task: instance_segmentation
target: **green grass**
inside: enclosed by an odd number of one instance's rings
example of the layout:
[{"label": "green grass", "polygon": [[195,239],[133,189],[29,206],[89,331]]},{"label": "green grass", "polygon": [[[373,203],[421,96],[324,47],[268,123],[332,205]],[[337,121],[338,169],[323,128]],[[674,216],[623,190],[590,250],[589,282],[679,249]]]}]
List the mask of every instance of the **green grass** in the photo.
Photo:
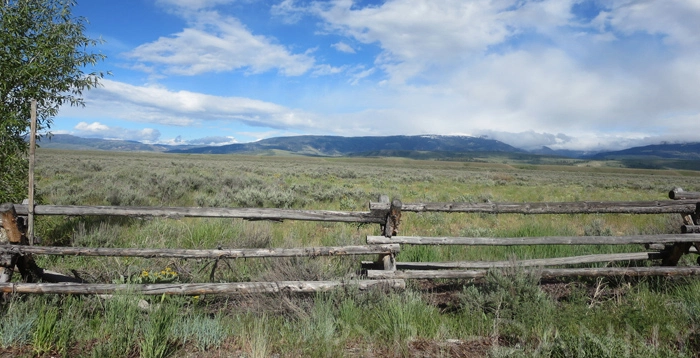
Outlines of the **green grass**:
[{"label": "green grass", "polygon": [[[415,281],[402,293],[346,290],[314,295],[264,295],[180,297],[143,297],[126,293],[109,297],[85,296],[14,296],[0,304],[0,355],[38,356],[209,356],[284,357],[457,355],[483,341],[493,345],[481,353],[497,356],[578,357],[588,356],[677,357],[694,356],[700,347],[700,283],[694,278],[576,279],[537,283],[538,277],[519,272],[492,271],[486,280]],[[39,201],[47,204],[245,207],[250,206],[335,210],[367,210],[367,203],[383,193],[406,202],[482,202],[663,200],[673,186],[698,191],[698,172],[616,168],[595,163],[562,163],[518,164],[506,158],[495,163],[426,161],[392,158],[333,158],[185,155],[38,150]],[[192,248],[266,248],[364,244],[366,235],[378,235],[378,225],[284,221],[280,223],[222,219],[151,219],[92,217],[37,217],[37,231],[44,244],[90,247]],[[372,256],[229,260],[199,260],[36,256],[39,266],[67,273],[74,272],[90,282],[132,282],[168,269],[178,272],[176,282],[223,282],[346,279],[357,276],[360,261],[377,259]],[[680,232],[680,215],[549,215],[404,213],[400,235],[498,237],[654,234]],[[511,260],[644,250],[642,246],[557,246],[507,247],[403,246],[398,261]],[[686,256],[682,263],[694,262],[695,256]]]}]

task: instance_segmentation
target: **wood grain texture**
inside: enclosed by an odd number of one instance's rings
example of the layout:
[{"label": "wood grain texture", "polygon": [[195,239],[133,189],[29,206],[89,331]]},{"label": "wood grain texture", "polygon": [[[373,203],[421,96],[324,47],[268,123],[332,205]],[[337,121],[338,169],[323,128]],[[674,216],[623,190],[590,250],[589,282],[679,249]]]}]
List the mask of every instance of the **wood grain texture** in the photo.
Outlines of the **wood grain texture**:
[{"label": "wood grain texture", "polygon": [[461,268],[468,269],[481,269],[514,267],[529,267],[569,265],[591,263],[624,261],[637,260],[662,259],[664,254],[656,252],[641,252],[637,253],[599,254],[564,257],[540,259],[497,261],[466,261],[444,262],[396,262],[396,269],[403,270],[422,270],[455,269]]},{"label": "wood grain texture", "polygon": [[219,283],[160,284],[137,285],[133,284],[90,284],[68,283],[40,284],[6,283],[0,283],[0,292],[5,293],[61,294],[98,294],[133,293],[147,295],[185,295],[273,293],[281,292],[300,293],[322,292],[345,287],[356,287],[361,290],[366,290],[373,287],[381,287],[401,290],[405,289],[405,282],[400,279],[389,279],[387,280],[359,280],[337,281],[291,281],[269,282]]},{"label": "wood grain texture", "polygon": [[19,255],[34,254],[73,256],[104,256],[127,257],[168,258],[198,259],[209,258],[213,259],[224,258],[283,257],[307,257],[375,254],[393,254],[400,251],[400,244],[383,244],[381,245],[351,246],[317,247],[297,248],[272,248],[250,249],[219,249],[207,250],[185,249],[149,249],[127,248],[96,248],[74,247],[56,247],[0,245],[0,253],[21,254]]},{"label": "wood grain texture", "polygon": [[[253,220],[290,220],[313,221],[370,223],[383,223],[385,218],[375,216],[370,212],[359,212],[285,209],[267,208],[211,208],[189,207],[137,207],[115,206],[83,206],[61,205],[37,205],[34,210],[36,215],[98,216],[164,217],[176,218],[185,217],[232,218],[239,218]],[[28,210],[27,205],[15,204],[15,209],[19,215],[26,215]]]},{"label": "wood grain texture", "polygon": [[[476,213],[491,213],[495,214],[508,213],[531,214],[579,214],[612,213],[649,214],[676,213],[690,213],[696,211],[698,200],[665,200],[661,201],[645,201],[611,202],[590,201],[572,202],[510,203],[403,203],[402,212],[453,212]],[[374,202],[370,204],[370,210],[388,210],[388,204],[379,202]]]},{"label": "wood grain texture", "polygon": [[391,243],[421,245],[472,245],[495,246],[536,245],[614,245],[637,244],[668,243],[677,243],[681,242],[690,243],[700,241],[700,234],[670,234],[666,235],[644,235],[622,236],[567,236],[533,237],[496,238],[474,237],[432,237],[410,236],[397,236],[390,238],[386,238],[382,236],[367,236],[367,244],[387,244]]},{"label": "wood grain texture", "polygon": [[[541,278],[572,277],[591,277],[614,276],[683,276],[700,275],[700,267],[632,267],[626,268],[612,267],[610,268],[574,268],[552,269],[535,269],[534,272],[540,275]],[[486,276],[488,270],[415,270],[397,271],[367,270],[367,277],[377,279],[453,279],[482,278]]]}]

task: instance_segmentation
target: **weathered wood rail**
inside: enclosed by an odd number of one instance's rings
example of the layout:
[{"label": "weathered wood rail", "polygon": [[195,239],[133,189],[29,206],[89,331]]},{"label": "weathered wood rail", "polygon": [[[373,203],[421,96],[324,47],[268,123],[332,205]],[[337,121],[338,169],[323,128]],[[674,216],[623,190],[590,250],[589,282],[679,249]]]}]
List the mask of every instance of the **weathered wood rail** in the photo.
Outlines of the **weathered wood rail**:
[{"label": "weathered wood rail", "polygon": [[[172,249],[56,247],[28,246],[24,216],[30,212],[27,204],[4,204],[0,206],[0,223],[6,244],[0,244],[0,293],[40,293],[103,294],[118,292],[131,292],[143,294],[176,294],[195,295],[207,293],[303,292],[323,291],[339,287],[355,286],[362,289],[378,286],[399,289],[406,287],[404,279],[427,278],[484,278],[488,269],[518,267],[535,269],[543,278],[574,276],[600,276],[699,275],[700,267],[674,267],[682,255],[691,252],[697,253],[700,246],[700,224],[697,219],[700,208],[700,193],[685,192],[677,188],[668,193],[671,200],[624,202],[601,202],[597,201],[533,203],[405,203],[382,196],[378,202],[370,202],[368,211],[359,212],[262,208],[208,208],[35,205],[33,215],[160,217],[238,218],[248,220],[295,220],[329,222],[381,224],[381,236],[367,236],[367,245],[300,248]],[[31,255],[102,256],[193,259],[218,259],[281,257],[303,257],[361,255],[380,255],[377,261],[362,263],[368,279],[343,279],[332,281],[299,281],[232,283],[194,283],[137,285],[66,283],[30,283],[42,279],[50,282],[73,281],[77,279],[39,269]],[[682,234],[656,235],[600,236],[513,237],[509,238],[398,236],[403,212],[481,213],[492,214],[660,214],[677,213],[683,217]],[[396,262],[401,245],[478,245],[503,246],[528,245],[624,245],[644,243],[651,252],[604,254],[512,261]],[[562,266],[594,263],[662,259],[663,267],[543,268],[549,266]],[[15,268],[19,270],[25,283],[9,283]]]},{"label": "weathered wood rail", "polygon": [[[551,269],[537,269],[536,272],[543,278],[572,277],[627,276],[633,277],[644,276],[683,276],[700,275],[700,267],[606,267],[604,268],[573,268]],[[408,270],[402,271],[372,270],[368,270],[368,277],[378,279],[453,279],[482,278],[486,276],[488,272],[487,270]]]},{"label": "weathered wood rail", "polygon": [[[202,283],[162,284],[139,285],[97,284],[78,283],[79,279],[44,270],[34,264],[32,255],[92,256],[140,257],[155,258],[203,259],[265,258],[282,257],[306,257],[358,255],[376,255],[393,258],[400,251],[400,244],[395,244],[286,248],[187,249],[107,248],[28,246],[25,218],[29,211],[27,204],[2,204],[0,208],[0,223],[5,244],[0,244],[0,293],[37,293],[98,294],[120,292],[131,292],[143,294],[174,294],[195,295],[211,293],[309,292],[324,291],[340,287],[356,287],[362,290],[372,287],[395,289],[405,289],[405,283],[402,279],[379,280],[368,280],[353,278],[346,278],[334,281],[298,281],[206,284]],[[384,225],[389,210],[381,211],[356,212],[313,210],[297,210],[266,208],[226,208],[140,207],[35,205],[33,213],[37,215],[157,217],[175,218],[188,217],[211,218],[239,218],[249,220],[295,220],[352,223],[376,223]],[[9,283],[15,268],[19,270],[25,283]],[[51,282],[47,284],[31,283],[40,280]]]},{"label": "weathered wood rail", "polygon": [[[569,202],[516,203],[404,203],[401,207],[402,212],[448,212],[502,214],[594,214],[607,213],[630,214],[653,214],[676,213],[689,213],[696,212],[699,200],[693,199],[685,199],[683,200],[649,201],[629,202],[601,202],[597,201]],[[389,203],[374,202],[370,204],[370,210],[389,210]]]},{"label": "weathered wood rail", "polygon": [[[116,216],[139,217],[155,217],[178,218],[188,217],[207,218],[238,218],[250,220],[290,220],[361,223],[383,223],[385,219],[381,215],[381,210],[365,212],[310,210],[280,209],[272,208],[211,208],[189,207],[149,207],[93,206],[49,205],[36,205],[34,211],[35,215],[88,216]],[[18,215],[27,215],[28,211],[27,205],[15,205],[15,209]]]},{"label": "weathered wood rail", "polygon": [[[495,203],[418,203],[408,204],[380,202],[370,204],[370,210],[390,210],[400,218],[401,211],[420,212],[513,214],[587,214],[608,213],[631,214],[659,214],[676,213],[682,216],[684,223],[681,227],[681,235],[584,236],[524,237],[497,238],[487,237],[449,237],[393,236],[384,231],[384,236],[367,236],[367,244],[438,245],[502,246],[537,245],[617,245],[644,244],[649,249],[659,251],[630,253],[587,255],[580,256],[509,261],[406,262],[393,262],[393,267],[381,269],[379,263],[366,261],[362,263],[369,278],[480,278],[486,275],[486,269],[513,267],[536,267],[578,265],[588,263],[609,263],[621,261],[652,260],[661,259],[663,267],[556,268],[552,269],[543,269],[540,273],[543,278],[559,276],[610,276],[693,275],[700,274],[700,267],[675,267],[683,254],[700,252],[700,226],[698,222],[700,211],[700,193],[685,192],[678,187],[669,192],[670,201],[608,202]],[[398,233],[398,227],[394,227],[391,232]]]},{"label": "weathered wood rail", "polygon": [[546,245],[617,245],[640,244],[663,243],[689,243],[700,242],[700,234],[669,234],[665,235],[657,235],[613,236],[563,236],[541,237],[513,237],[509,238],[471,237],[428,237],[406,236],[397,236],[389,238],[381,236],[367,236],[367,244],[388,244],[393,243],[419,245],[466,245],[475,246],[479,245],[494,246]]},{"label": "weathered wood rail", "polygon": [[350,246],[318,247],[294,248],[269,248],[247,249],[219,249],[207,250],[185,249],[148,249],[126,248],[102,248],[68,247],[18,246],[0,246],[0,253],[21,255],[36,254],[70,256],[94,256],[162,258],[199,259],[259,258],[284,257],[311,257],[379,254],[395,254],[399,252],[400,244],[378,244],[380,245]]},{"label": "weathered wood rail", "polygon": [[274,293],[282,292],[297,293],[307,293],[328,291],[339,288],[355,287],[360,290],[365,290],[375,287],[380,287],[394,289],[405,289],[405,281],[401,279],[381,279],[377,280],[318,281],[293,281],[259,282],[219,283],[159,284],[98,284],[64,283],[33,284],[27,283],[0,283],[0,293],[72,294],[102,294],[125,293],[136,293],[146,295],[186,295]]},{"label": "weathered wood rail", "polygon": [[[661,259],[665,256],[660,252],[640,252],[636,253],[604,254],[596,254],[576,256],[552,258],[540,259],[492,261],[465,261],[443,262],[396,262],[397,270],[427,270],[450,269],[483,269],[517,267],[539,267],[552,266],[575,265],[590,263],[642,260],[648,260]],[[364,261],[363,264],[371,267],[374,262]]]}]

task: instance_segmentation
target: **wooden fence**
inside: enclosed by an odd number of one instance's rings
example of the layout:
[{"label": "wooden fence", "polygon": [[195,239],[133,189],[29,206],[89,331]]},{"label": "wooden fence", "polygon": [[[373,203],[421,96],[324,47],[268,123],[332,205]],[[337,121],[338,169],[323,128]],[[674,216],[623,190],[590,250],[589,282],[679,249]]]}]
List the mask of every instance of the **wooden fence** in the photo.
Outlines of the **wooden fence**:
[{"label": "wooden fence", "polygon": [[[261,208],[178,208],[35,205],[33,215],[39,215],[165,217],[174,218],[187,217],[241,218],[248,220],[294,220],[380,224],[381,236],[367,236],[367,245],[327,247],[246,249],[205,249],[201,250],[61,247],[30,246],[26,233],[26,215],[30,213],[28,205],[3,203],[0,207],[3,241],[0,248],[0,293],[33,293],[102,294],[122,291],[146,294],[175,294],[196,295],[210,293],[297,292],[312,292],[352,286],[362,289],[378,286],[400,289],[405,287],[404,279],[425,278],[483,278],[489,269],[515,266],[522,267],[536,267],[543,278],[567,276],[594,276],[699,275],[700,267],[675,267],[683,254],[695,252],[700,245],[700,228],[698,221],[700,210],[700,193],[683,191],[677,187],[668,194],[671,200],[655,201],[604,202],[498,203],[405,203],[382,196],[378,202],[370,202],[368,211],[358,212]],[[115,256],[224,259],[233,258],[342,256],[342,255],[378,255],[377,261],[361,263],[366,273],[362,279],[343,278],[332,281],[292,281],[270,282],[149,284],[145,285],[93,284],[82,283],[79,279],[44,270],[35,264],[32,255]],[[606,213],[649,214],[677,213],[683,217],[682,234],[664,235],[557,237],[503,238],[398,236],[403,212],[421,212],[511,214],[583,214]],[[644,244],[651,252],[624,253],[513,261],[443,262],[396,262],[401,245],[480,245],[503,246],[526,245],[602,245]],[[544,267],[633,260],[661,260],[661,266],[585,268],[540,268]],[[15,269],[19,270],[23,282],[10,282]],[[41,280],[54,283],[33,283]]]}]

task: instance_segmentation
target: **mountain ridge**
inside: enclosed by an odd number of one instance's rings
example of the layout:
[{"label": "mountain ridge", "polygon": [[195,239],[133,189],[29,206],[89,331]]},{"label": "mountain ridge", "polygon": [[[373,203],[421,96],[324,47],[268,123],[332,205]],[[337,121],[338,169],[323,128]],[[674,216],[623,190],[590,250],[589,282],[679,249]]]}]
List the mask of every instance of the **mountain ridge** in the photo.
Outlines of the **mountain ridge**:
[{"label": "mountain ridge", "polygon": [[361,153],[376,152],[386,150],[394,151],[443,152],[468,152],[479,151],[502,152],[525,152],[525,151],[496,140],[478,137],[429,135],[407,136],[402,135],[394,136],[373,136],[351,137],[304,135],[300,136],[271,138],[249,143],[239,143],[213,147],[206,147],[186,149],[176,149],[168,152],[173,153],[221,154],[242,153],[253,153],[271,150],[280,150],[292,153],[306,155],[334,156],[357,155]]},{"label": "mountain ridge", "polygon": [[687,143],[665,143],[628,148],[623,150],[606,152],[596,154],[590,157],[591,159],[604,160],[637,159],[670,159],[693,160],[700,160],[700,142],[691,142]]},{"label": "mountain ridge", "polygon": [[270,138],[248,143],[238,143],[220,146],[148,144],[135,141],[111,140],[78,137],[66,134],[56,134],[49,138],[43,137],[39,143],[40,147],[45,148],[72,150],[94,150],[140,152],[155,152],[203,154],[287,154],[336,157],[341,156],[392,156],[422,159],[449,159],[468,158],[470,153],[510,153],[590,160],[617,160],[628,161],[677,160],[700,161],[700,142],[678,143],[664,143],[630,148],[622,150],[595,153],[571,150],[556,150],[546,147],[529,151],[517,148],[497,140],[482,137],[441,135],[389,136],[371,136],[353,137],[308,135]]}]

